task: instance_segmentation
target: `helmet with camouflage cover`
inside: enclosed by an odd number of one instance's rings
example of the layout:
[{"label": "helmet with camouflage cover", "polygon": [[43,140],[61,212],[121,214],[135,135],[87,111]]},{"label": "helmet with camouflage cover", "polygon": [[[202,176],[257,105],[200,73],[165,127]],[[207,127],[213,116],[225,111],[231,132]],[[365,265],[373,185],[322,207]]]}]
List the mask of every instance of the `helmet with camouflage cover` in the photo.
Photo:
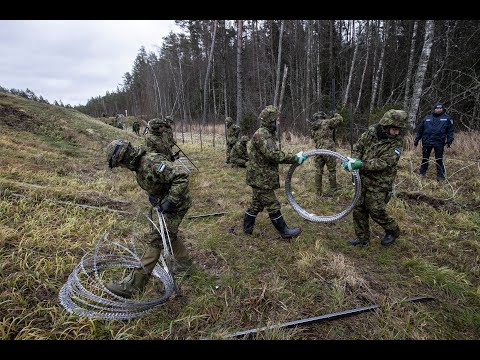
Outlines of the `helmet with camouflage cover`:
[{"label": "helmet with camouflage cover", "polygon": [[174,121],[173,116],[171,116],[169,115],[165,117],[165,119],[166,123],[170,126],[173,125]]},{"label": "helmet with camouflage cover", "polygon": [[234,123],[233,119],[230,117],[226,117],[225,119],[225,123],[228,125],[230,125]]},{"label": "helmet with camouflage cover", "polygon": [[109,166],[111,168],[117,167],[124,157],[127,151],[131,151],[132,147],[129,141],[122,139],[114,140],[107,145],[106,152],[106,159]]},{"label": "helmet with camouflage cover", "polygon": [[326,112],[320,111],[312,115],[312,122],[316,121],[317,120],[325,119],[329,116],[325,113]]},{"label": "helmet with camouflage cover", "polygon": [[379,124],[386,127],[392,127],[405,128],[406,126],[407,114],[404,110],[399,110],[391,109],[386,112],[381,119],[380,118]]},{"label": "helmet with camouflage cover", "polygon": [[161,127],[169,125],[165,119],[155,118],[148,122],[148,125],[151,130],[157,130]]},{"label": "helmet with camouflage cover", "polygon": [[277,118],[280,114],[280,112],[276,107],[272,105],[269,105],[263,109],[260,114],[259,117],[262,126],[265,127],[270,128],[271,123],[275,122]]}]

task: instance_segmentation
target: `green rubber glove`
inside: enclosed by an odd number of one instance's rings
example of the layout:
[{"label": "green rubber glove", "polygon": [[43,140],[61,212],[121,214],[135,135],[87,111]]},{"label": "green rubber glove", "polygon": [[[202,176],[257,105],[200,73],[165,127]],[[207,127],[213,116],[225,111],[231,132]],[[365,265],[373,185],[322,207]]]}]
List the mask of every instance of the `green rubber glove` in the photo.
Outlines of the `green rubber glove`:
[{"label": "green rubber glove", "polygon": [[298,164],[302,164],[307,158],[307,156],[303,154],[305,153],[302,151],[301,151],[296,154],[295,155],[295,160]]},{"label": "green rubber glove", "polygon": [[351,172],[355,170],[360,169],[363,165],[362,161],[359,159],[347,157],[348,161],[345,161],[341,164],[344,169],[350,172]]}]

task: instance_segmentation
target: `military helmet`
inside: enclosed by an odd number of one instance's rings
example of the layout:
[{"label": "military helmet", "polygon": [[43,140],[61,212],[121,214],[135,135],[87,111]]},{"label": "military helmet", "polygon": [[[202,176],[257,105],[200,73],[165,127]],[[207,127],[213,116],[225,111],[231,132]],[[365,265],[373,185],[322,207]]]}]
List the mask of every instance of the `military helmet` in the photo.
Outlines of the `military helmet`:
[{"label": "military helmet", "polygon": [[243,135],[242,137],[241,135],[240,141],[241,143],[245,143],[248,142],[249,138],[248,136]]},{"label": "military helmet", "polygon": [[277,107],[270,105],[269,105],[263,109],[260,114],[259,117],[262,126],[269,127],[271,123],[275,121],[280,114],[280,112],[277,108]]},{"label": "military helmet", "polygon": [[322,119],[326,119],[328,117],[326,113],[322,111],[319,111],[312,115],[312,121],[320,120]]},{"label": "military helmet", "polygon": [[234,121],[233,120],[231,117],[226,117],[225,119],[225,123],[228,124],[226,125],[233,124]]},{"label": "military helmet", "polygon": [[383,126],[388,126],[392,127],[405,128],[406,126],[407,114],[404,110],[399,110],[391,109],[386,112],[381,119],[380,118],[379,124]]},{"label": "military helmet", "polygon": [[169,115],[165,117],[165,120],[168,125],[172,125],[174,122],[173,116],[172,116]]},{"label": "military helmet", "polygon": [[123,158],[129,147],[131,146],[129,141],[122,139],[118,139],[111,142],[107,145],[106,155],[106,159],[108,164],[110,168],[117,167]]},{"label": "military helmet", "polygon": [[156,130],[163,126],[167,126],[168,124],[166,120],[165,119],[155,118],[148,122],[148,125],[151,130]]}]

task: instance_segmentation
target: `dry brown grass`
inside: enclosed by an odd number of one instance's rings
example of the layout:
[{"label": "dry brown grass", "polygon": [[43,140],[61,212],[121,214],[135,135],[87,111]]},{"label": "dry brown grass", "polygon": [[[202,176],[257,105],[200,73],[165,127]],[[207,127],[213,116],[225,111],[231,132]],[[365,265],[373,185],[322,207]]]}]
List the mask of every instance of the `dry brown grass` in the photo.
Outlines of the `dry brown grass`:
[{"label": "dry brown grass", "polygon": [[[256,335],[256,339],[478,339],[480,335],[480,264],[480,214],[474,205],[479,203],[480,170],[474,161],[478,156],[478,147],[469,150],[479,134],[457,134],[457,140],[446,155],[448,183],[438,185],[432,174],[421,180],[414,171],[420,160],[418,151],[405,147],[395,185],[397,195],[388,205],[389,212],[399,221],[403,234],[392,248],[384,248],[379,244],[384,232],[372,223],[372,242],[367,248],[353,248],[345,244],[353,235],[351,215],[332,223],[312,223],[300,218],[289,205],[282,190],[276,191],[288,226],[302,226],[303,233],[291,242],[282,241],[264,212],[258,215],[253,237],[242,233],[243,213],[250,201],[250,189],[244,182],[245,169],[235,169],[224,165],[224,147],[218,137],[213,148],[213,136],[202,130],[202,147],[197,133],[178,143],[201,170],[192,172],[190,185],[194,202],[180,228],[180,234],[185,240],[195,262],[195,269],[190,277],[177,277],[184,297],[173,296],[153,314],[135,320],[115,321],[82,318],[68,313],[58,302],[58,292],[83,255],[94,247],[99,235],[114,226],[128,231],[138,227],[136,212],[147,208],[147,196],[136,184],[134,174],[125,169],[107,170],[103,153],[104,145],[115,138],[126,137],[137,144],[143,139],[127,131],[122,131],[80,114],[34,104],[16,97],[1,97],[0,105],[21,108],[47,126],[37,132],[18,130],[14,126],[0,122],[0,316],[0,338],[6,339],[220,339],[233,332],[375,304],[381,305],[380,311],[292,329],[269,330]],[[282,143],[283,150],[296,151],[314,148],[309,138],[292,135]],[[435,297],[436,302],[393,304],[416,294]],[[314,167],[308,161],[294,174],[308,180]],[[332,199],[307,203],[316,206],[318,211],[328,211]],[[310,185],[294,177],[297,191],[308,194]],[[222,216],[188,219],[193,214],[228,212]],[[283,186],[288,164],[280,167]],[[47,125],[61,120],[63,129]],[[462,153],[454,156],[453,150],[462,144]],[[134,216],[109,210],[129,210]],[[60,137],[63,132],[69,133],[70,140]],[[350,177],[339,169],[338,176]],[[81,208],[82,204],[100,208]]]}]

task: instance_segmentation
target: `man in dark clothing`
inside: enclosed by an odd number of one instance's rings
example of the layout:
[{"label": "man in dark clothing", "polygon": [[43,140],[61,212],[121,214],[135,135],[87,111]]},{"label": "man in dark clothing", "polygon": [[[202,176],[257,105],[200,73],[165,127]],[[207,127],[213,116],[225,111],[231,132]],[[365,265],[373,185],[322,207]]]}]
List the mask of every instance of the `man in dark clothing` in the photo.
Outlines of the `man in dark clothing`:
[{"label": "man in dark clothing", "polygon": [[429,158],[433,148],[434,151],[437,171],[437,179],[440,183],[445,180],[445,168],[443,162],[443,156],[445,143],[449,149],[454,139],[454,131],[453,120],[445,111],[443,103],[438,102],[433,106],[433,111],[424,118],[417,132],[414,144],[415,148],[417,146],[420,139],[422,140],[422,161],[419,173],[421,176],[425,176],[428,168]]}]

